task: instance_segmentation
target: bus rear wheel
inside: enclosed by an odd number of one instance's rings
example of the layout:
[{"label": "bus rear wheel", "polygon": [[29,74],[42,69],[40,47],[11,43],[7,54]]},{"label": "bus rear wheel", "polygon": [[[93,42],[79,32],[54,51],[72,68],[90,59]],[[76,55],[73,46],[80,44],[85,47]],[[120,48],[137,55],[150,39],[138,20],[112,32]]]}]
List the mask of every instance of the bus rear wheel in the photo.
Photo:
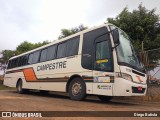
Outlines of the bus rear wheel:
[{"label": "bus rear wheel", "polygon": [[19,80],[16,87],[18,93],[22,94],[26,91],[22,88],[22,80]]},{"label": "bus rear wheel", "polygon": [[70,82],[69,87],[69,95],[72,100],[81,100],[85,99],[86,95],[86,86],[84,82],[81,78],[75,78]]},{"label": "bus rear wheel", "polygon": [[107,96],[99,95],[98,98],[103,102],[108,102],[114,97],[110,96]]}]

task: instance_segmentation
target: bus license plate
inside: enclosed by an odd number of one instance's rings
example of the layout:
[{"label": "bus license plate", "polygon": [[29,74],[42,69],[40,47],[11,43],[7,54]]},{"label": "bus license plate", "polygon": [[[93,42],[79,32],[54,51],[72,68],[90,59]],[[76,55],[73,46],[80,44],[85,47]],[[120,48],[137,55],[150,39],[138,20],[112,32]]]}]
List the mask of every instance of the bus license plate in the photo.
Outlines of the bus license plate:
[{"label": "bus license plate", "polygon": [[138,88],[138,91],[142,91],[142,87],[140,85]]}]

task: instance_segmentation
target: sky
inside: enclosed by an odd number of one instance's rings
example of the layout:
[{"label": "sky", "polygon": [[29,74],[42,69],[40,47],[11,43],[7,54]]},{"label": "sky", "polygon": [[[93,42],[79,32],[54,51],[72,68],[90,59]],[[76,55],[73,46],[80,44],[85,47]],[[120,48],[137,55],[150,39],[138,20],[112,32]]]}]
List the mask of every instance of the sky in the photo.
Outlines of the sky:
[{"label": "sky", "polygon": [[115,17],[127,6],[130,11],[137,8],[141,2],[146,8],[150,10],[156,7],[156,14],[160,14],[160,0],[0,0],[0,51],[6,49],[15,50],[17,46],[21,43],[26,40],[33,43],[41,42],[45,40],[52,41],[57,39],[61,32],[61,29],[65,28],[69,29],[80,25],[81,23],[85,26],[92,27],[98,25],[100,25],[104,23],[108,17]]}]

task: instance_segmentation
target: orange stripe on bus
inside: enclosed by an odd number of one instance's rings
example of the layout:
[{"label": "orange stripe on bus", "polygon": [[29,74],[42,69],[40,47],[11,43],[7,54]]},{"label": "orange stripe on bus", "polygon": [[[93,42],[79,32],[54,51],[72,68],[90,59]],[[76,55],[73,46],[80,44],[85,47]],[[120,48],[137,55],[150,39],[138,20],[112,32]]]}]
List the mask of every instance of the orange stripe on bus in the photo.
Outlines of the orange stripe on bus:
[{"label": "orange stripe on bus", "polygon": [[35,74],[33,68],[27,68],[29,69],[24,69],[23,71],[26,81],[36,81],[37,79]]}]

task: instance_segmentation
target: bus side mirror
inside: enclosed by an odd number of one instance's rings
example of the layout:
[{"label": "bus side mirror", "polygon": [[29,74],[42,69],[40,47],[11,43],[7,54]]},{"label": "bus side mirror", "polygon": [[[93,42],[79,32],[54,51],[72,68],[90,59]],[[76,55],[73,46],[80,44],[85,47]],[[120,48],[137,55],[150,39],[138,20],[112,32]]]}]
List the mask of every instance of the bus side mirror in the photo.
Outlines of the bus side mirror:
[{"label": "bus side mirror", "polygon": [[114,43],[119,44],[120,43],[119,38],[119,33],[118,29],[114,29],[112,33],[113,37]]}]

